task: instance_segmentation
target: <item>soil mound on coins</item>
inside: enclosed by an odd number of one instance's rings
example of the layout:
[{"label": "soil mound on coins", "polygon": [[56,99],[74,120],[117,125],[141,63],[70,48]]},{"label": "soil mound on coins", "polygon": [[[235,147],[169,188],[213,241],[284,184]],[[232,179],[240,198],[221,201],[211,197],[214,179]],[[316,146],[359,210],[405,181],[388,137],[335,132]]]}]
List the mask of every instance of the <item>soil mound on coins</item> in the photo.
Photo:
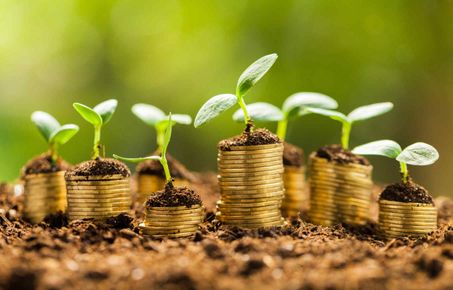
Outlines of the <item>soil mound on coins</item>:
[{"label": "soil mound on coins", "polygon": [[[170,172],[173,178],[179,178],[191,181],[195,179],[194,175],[181,163],[171,155],[167,153],[167,159]],[[144,175],[156,175],[165,178],[164,170],[162,166],[159,161],[153,160],[147,160],[137,165],[136,170],[137,174]],[[161,155],[157,152],[154,152],[153,155]]]},{"label": "soil mound on coins", "polygon": [[157,192],[150,197],[146,203],[147,207],[172,207],[183,206],[190,207],[194,205],[201,205],[202,201],[199,195],[192,190],[186,187],[173,187],[167,184],[166,188],[162,191]]},{"label": "soil mound on coins", "polygon": [[351,151],[343,149],[341,145],[335,144],[322,147],[316,152],[316,157],[322,158],[341,164],[357,164],[369,166],[369,161],[365,158],[361,156],[352,153]]},{"label": "soil mound on coins", "polygon": [[223,151],[230,151],[231,146],[248,146],[259,145],[276,144],[281,143],[280,139],[276,135],[272,133],[269,130],[262,128],[255,130],[251,132],[247,130],[240,135],[227,139],[223,140],[218,144],[218,148]]},{"label": "soil mound on coins", "polygon": [[118,160],[106,158],[107,159],[102,159],[92,160],[81,163],[70,170],[66,172],[66,176],[96,176],[117,175],[121,175],[125,177],[129,177],[131,175],[130,171],[126,165]]},{"label": "soil mound on coins", "polygon": [[62,159],[58,159],[54,164],[49,154],[43,154],[38,156],[27,162],[27,163],[22,170],[22,176],[30,174],[52,173],[68,169],[70,165]]},{"label": "soil mound on coins", "polygon": [[283,163],[285,166],[289,166],[300,167],[304,165],[303,154],[303,150],[299,147],[285,142],[284,145],[283,159]]},{"label": "soil mound on coins", "polygon": [[404,202],[406,203],[413,202],[415,203],[434,204],[433,200],[426,189],[419,185],[411,181],[405,184],[403,183],[395,183],[387,186],[384,190],[380,196],[380,199],[392,201]]}]

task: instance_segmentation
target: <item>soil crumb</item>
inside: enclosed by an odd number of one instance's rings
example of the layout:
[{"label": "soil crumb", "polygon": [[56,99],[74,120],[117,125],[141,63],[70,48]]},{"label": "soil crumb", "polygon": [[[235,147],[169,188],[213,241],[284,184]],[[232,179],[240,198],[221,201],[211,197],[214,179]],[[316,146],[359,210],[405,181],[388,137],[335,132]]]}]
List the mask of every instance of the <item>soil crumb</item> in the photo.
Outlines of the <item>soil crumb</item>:
[{"label": "soil crumb", "polygon": [[403,183],[395,183],[387,186],[384,190],[380,196],[380,199],[392,201],[405,202],[407,203],[412,202],[419,203],[430,204],[434,205],[433,199],[429,194],[427,190],[421,186],[411,181],[405,184]]},{"label": "soil crumb", "polygon": [[223,151],[231,151],[230,146],[250,146],[257,145],[276,144],[281,143],[280,139],[274,134],[268,130],[263,128],[260,128],[250,132],[247,130],[240,135],[227,139],[220,141],[218,145],[218,148]]},{"label": "soil crumb", "polygon": [[125,177],[129,177],[131,174],[129,168],[123,163],[119,161],[114,159],[107,158],[105,159],[92,160],[81,163],[70,170],[66,172],[66,176],[99,176],[114,175],[119,174]]},{"label": "soil crumb", "polygon": [[286,166],[302,167],[304,164],[303,154],[303,150],[299,147],[285,142],[284,145],[283,160],[283,164]]},{"label": "soil crumb", "polygon": [[194,205],[202,205],[202,201],[199,195],[192,190],[186,187],[174,187],[171,185],[167,184],[164,190],[157,192],[150,197],[146,203],[146,207],[170,207],[183,206],[190,207]]},{"label": "soil crumb", "polygon": [[53,163],[50,155],[46,153],[38,156],[27,162],[27,164],[23,167],[21,175],[23,176],[31,174],[52,173],[60,171],[66,170],[71,166],[67,162],[60,158],[54,163]]},{"label": "soil crumb", "polygon": [[[173,178],[179,178],[191,181],[195,179],[194,175],[181,163],[171,155],[167,153],[167,159],[170,171]],[[165,174],[162,166],[159,161],[153,160],[147,160],[137,165],[136,170],[137,174],[144,175],[156,175],[165,178]],[[160,155],[160,153],[154,151],[153,155]]]},{"label": "soil crumb", "polygon": [[358,164],[368,166],[369,162],[365,157],[354,154],[351,151],[343,149],[341,145],[335,144],[322,147],[316,152],[316,157],[322,158],[341,164]]}]

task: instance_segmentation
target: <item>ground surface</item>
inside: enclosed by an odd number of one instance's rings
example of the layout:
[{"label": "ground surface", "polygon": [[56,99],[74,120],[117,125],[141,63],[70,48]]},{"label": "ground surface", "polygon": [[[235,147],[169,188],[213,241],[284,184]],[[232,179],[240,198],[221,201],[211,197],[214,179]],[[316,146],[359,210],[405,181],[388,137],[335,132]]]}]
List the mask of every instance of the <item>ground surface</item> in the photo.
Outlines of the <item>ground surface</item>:
[{"label": "ground surface", "polygon": [[[123,216],[103,224],[86,221],[78,221],[67,224],[63,216],[58,216],[49,222],[33,226],[21,221],[22,196],[15,197],[10,187],[2,186],[0,190],[0,288],[9,289],[222,289],[453,289],[453,201],[446,199],[436,199],[440,217],[438,230],[427,238],[416,240],[403,239],[386,242],[375,236],[375,225],[373,221],[365,227],[354,229],[338,226],[334,228],[315,226],[300,219],[289,220],[290,225],[282,229],[247,231],[219,226],[212,222],[213,215],[209,214],[201,229],[193,239],[174,241],[155,241],[139,236],[137,227],[142,216],[139,205],[131,213],[136,219]],[[215,175],[203,176],[203,183],[195,186],[211,211],[217,198],[215,192]]]}]

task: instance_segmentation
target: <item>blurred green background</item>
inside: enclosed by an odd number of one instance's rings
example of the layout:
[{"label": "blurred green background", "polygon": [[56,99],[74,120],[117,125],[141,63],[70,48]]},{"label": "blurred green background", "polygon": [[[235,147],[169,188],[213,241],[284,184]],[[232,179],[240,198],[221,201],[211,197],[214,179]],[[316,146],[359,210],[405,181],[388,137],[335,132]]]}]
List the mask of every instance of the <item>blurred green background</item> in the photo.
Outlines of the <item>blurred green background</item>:
[{"label": "blurred green background", "polygon": [[[0,0],[0,180],[15,180],[23,163],[46,149],[45,142],[30,121],[30,114],[35,110],[43,110],[55,115],[62,123],[75,122],[81,126],[81,132],[62,150],[65,158],[74,164],[90,157],[93,130],[73,110],[71,104],[76,101],[92,105],[108,98],[117,98],[120,102],[119,110],[102,134],[108,156],[113,153],[138,157],[154,150],[154,132],[132,115],[129,108],[136,102],[146,102],[175,113],[188,113],[194,116],[201,105],[214,94],[233,92],[240,73],[258,57],[273,52],[280,54],[278,61],[268,74],[247,96],[247,102],[266,101],[280,105],[288,95],[298,91],[313,91],[325,93],[337,99],[343,112],[348,112],[357,106],[379,101],[392,101],[397,106],[390,114],[354,126],[352,134],[352,146],[382,138],[395,139],[403,145],[418,141],[429,142],[439,149],[442,158],[435,165],[425,168],[410,168],[414,177],[435,195],[452,195],[449,179],[453,171],[453,155],[451,151],[453,119],[453,1],[301,1],[243,0],[139,1],[42,1]],[[231,121],[232,110],[201,129],[180,126],[175,129],[170,151],[191,169],[200,171],[214,170],[216,166],[216,145],[218,141],[241,132],[242,126]],[[288,141],[301,146],[309,153],[322,145],[339,142],[340,124],[318,116],[307,116],[291,124]],[[397,162],[382,158],[370,158],[375,166],[375,179],[380,182],[390,182],[399,179]],[[275,124],[263,124],[273,130]]]}]

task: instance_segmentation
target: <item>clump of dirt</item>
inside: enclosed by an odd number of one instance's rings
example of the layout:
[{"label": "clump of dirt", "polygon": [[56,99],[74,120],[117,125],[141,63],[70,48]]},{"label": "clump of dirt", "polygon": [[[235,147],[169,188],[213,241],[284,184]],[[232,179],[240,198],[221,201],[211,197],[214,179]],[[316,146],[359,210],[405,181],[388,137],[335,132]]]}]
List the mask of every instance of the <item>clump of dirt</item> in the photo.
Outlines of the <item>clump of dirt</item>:
[{"label": "clump of dirt", "polygon": [[199,195],[192,190],[186,187],[175,187],[170,183],[166,185],[164,190],[152,194],[146,203],[146,207],[170,207],[183,206],[190,207],[194,205],[201,205],[202,201]]},{"label": "clump of dirt", "polygon": [[71,166],[67,162],[60,158],[55,162],[52,161],[51,156],[47,152],[38,156],[27,162],[27,163],[22,169],[21,175],[23,176],[31,174],[52,173],[60,171],[66,170]]},{"label": "clump of dirt", "polygon": [[128,178],[131,174],[129,168],[123,163],[117,160],[108,158],[102,159],[100,158],[96,160],[92,160],[81,163],[73,168],[67,171],[66,174],[67,177],[74,176],[96,176],[117,175],[121,175]]},{"label": "clump of dirt", "polygon": [[[177,178],[184,179],[192,182],[195,178],[193,174],[181,163],[172,156],[167,153],[167,160],[171,175],[173,178]],[[142,175],[156,175],[165,178],[165,173],[163,168],[159,161],[155,160],[147,160],[137,165],[136,170],[137,174]],[[154,152],[153,155],[159,155],[159,152]]]},{"label": "clump of dirt", "polygon": [[248,129],[240,135],[225,140],[219,141],[218,148],[223,151],[230,151],[231,146],[250,146],[257,145],[276,144],[281,143],[280,139],[274,134],[268,130],[263,128],[258,129],[251,131],[251,128],[248,127]]},{"label": "clump of dirt", "polygon": [[433,200],[426,189],[419,185],[411,181],[406,182],[408,183],[396,183],[388,185],[380,195],[380,199],[392,201],[395,201],[408,203],[412,202],[415,203],[434,204]]},{"label": "clump of dirt", "polygon": [[316,157],[322,158],[341,164],[358,164],[368,166],[369,162],[365,157],[354,154],[351,151],[343,149],[342,145],[335,144],[322,147],[316,152]]},{"label": "clump of dirt", "polygon": [[300,147],[284,142],[283,161],[284,166],[289,166],[300,167],[304,165],[304,159],[303,151]]}]

